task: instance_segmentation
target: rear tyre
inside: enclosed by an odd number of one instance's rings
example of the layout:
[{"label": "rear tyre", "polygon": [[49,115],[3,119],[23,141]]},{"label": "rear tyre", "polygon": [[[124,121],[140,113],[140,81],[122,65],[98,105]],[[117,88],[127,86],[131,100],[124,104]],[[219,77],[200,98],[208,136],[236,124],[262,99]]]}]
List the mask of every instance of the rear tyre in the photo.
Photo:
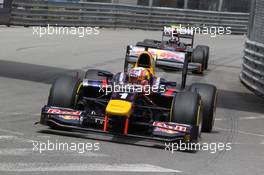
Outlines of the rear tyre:
[{"label": "rear tyre", "polygon": [[190,90],[191,92],[195,92],[199,93],[202,99],[203,106],[204,108],[203,118],[202,129],[203,132],[211,132],[213,128],[215,119],[215,113],[217,97],[217,89],[215,86],[207,84],[195,83],[191,85]]},{"label": "rear tyre", "polygon": [[194,133],[192,133],[191,138],[191,142],[197,142],[199,139],[201,132],[202,113],[201,109],[201,99],[198,93],[190,92],[191,91],[187,91],[185,92],[180,92],[176,94],[172,103],[171,113],[170,120],[172,122],[183,124],[187,124],[189,125],[196,126],[196,129]]},{"label": "rear tyre", "polygon": [[206,61],[205,57],[204,52],[201,48],[196,48],[193,50],[192,57],[192,62],[196,63],[200,63],[202,66],[201,71],[195,71],[192,73],[202,73],[204,71],[205,67]]},{"label": "rear tyre", "polygon": [[203,50],[205,57],[206,62],[205,63],[205,70],[209,69],[208,68],[209,56],[210,50],[209,46],[203,45],[199,45],[195,48],[201,48]]}]

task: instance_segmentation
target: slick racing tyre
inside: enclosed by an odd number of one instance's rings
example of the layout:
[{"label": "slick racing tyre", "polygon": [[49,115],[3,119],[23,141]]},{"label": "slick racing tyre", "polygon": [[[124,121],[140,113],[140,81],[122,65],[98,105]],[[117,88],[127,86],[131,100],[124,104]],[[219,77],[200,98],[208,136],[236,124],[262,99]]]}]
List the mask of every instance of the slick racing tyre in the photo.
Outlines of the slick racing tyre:
[{"label": "slick racing tyre", "polygon": [[196,127],[195,131],[191,134],[191,142],[197,142],[199,139],[201,133],[202,113],[201,103],[201,99],[198,93],[187,91],[185,92],[181,92],[177,93],[173,100],[171,110],[170,121],[175,123],[191,125]]},{"label": "slick racing tyre", "polygon": [[197,71],[192,72],[195,73],[201,73],[205,70],[206,60],[205,55],[203,49],[199,48],[195,48],[193,51],[192,56],[192,62],[196,63],[200,63],[202,65],[202,69],[201,72]]},{"label": "slick racing tyre", "polygon": [[190,91],[199,93],[202,99],[203,107],[204,107],[203,112],[204,110],[203,116],[202,131],[205,132],[211,132],[213,128],[215,119],[215,113],[217,97],[217,89],[215,86],[207,84],[195,83],[190,86]]},{"label": "slick racing tyre", "polygon": [[201,48],[203,50],[205,57],[206,62],[205,63],[205,70],[209,69],[208,68],[209,56],[210,50],[209,46],[201,45],[199,45],[195,48]]},{"label": "slick racing tyre", "polygon": [[49,96],[48,101],[48,105],[51,106],[61,107],[68,108],[74,108],[75,106],[75,102],[76,98],[77,90],[80,84],[80,82],[77,78],[68,76],[62,76],[64,77],[60,77],[57,79],[55,81],[52,85]]},{"label": "slick racing tyre", "polygon": [[[77,90],[80,84],[80,81],[76,78],[68,76],[64,76],[56,79],[52,85],[52,87],[51,87],[48,99],[48,105],[51,106],[67,108],[75,108],[76,100]],[[58,130],[63,129],[53,123],[49,123],[48,125],[50,128]],[[67,130],[68,129],[64,129],[65,130]]]}]

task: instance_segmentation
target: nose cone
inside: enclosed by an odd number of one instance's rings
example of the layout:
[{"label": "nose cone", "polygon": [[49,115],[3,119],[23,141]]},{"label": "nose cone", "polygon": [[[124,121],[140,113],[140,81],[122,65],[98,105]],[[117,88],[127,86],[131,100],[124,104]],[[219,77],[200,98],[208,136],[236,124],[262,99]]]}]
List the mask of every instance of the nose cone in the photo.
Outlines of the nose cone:
[{"label": "nose cone", "polygon": [[106,113],[110,115],[127,116],[129,116],[131,112],[132,108],[132,103],[126,101],[120,100],[110,100],[106,108]]}]

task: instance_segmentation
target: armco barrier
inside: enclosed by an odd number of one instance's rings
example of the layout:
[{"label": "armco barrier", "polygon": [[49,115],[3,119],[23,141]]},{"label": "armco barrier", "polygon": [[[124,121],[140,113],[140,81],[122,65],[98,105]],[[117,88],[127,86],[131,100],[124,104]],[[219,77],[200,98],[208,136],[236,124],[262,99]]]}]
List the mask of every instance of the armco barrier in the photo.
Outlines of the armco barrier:
[{"label": "armco barrier", "polygon": [[4,8],[0,8],[0,26],[1,24],[8,25],[9,21],[9,19],[10,9]]},{"label": "armco barrier", "polygon": [[256,94],[261,96],[264,97],[264,44],[248,40],[247,40],[245,45],[244,56],[242,71],[240,75],[240,78],[243,83],[250,89],[256,93]]},{"label": "armco barrier", "polygon": [[152,7],[137,6],[118,4],[104,3],[70,2],[72,3],[66,2],[64,3],[41,0],[13,0],[10,21],[10,25],[21,25],[26,26],[39,25],[44,26],[48,24],[50,25],[71,26],[93,26],[117,28],[145,29],[148,30],[160,30],[164,25],[177,24],[186,24],[198,26],[216,26],[231,27],[232,33],[235,34],[245,34],[247,31],[249,14],[245,13],[239,13],[219,12],[181,9],[170,8]]}]

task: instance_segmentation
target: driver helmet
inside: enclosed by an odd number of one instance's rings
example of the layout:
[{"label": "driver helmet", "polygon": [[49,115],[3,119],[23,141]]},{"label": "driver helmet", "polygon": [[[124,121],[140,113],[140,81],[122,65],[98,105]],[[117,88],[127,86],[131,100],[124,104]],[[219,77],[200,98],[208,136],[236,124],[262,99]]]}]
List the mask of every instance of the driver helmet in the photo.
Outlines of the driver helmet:
[{"label": "driver helmet", "polygon": [[172,36],[170,40],[168,41],[173,44],[178,44],[180,39],[179,38],[179,32],[178,34],[177,30],[174,30],[172,34]]},{"label": "driver helmet", "polygon": [[129,83],[134,84],[138,84],[145,85],[150,83],[151,76],[149,71],[145,68],[141,67],[136,67],[138,68],[134,68],[130,69],[129,73],[128,74],[128,79]]}]

